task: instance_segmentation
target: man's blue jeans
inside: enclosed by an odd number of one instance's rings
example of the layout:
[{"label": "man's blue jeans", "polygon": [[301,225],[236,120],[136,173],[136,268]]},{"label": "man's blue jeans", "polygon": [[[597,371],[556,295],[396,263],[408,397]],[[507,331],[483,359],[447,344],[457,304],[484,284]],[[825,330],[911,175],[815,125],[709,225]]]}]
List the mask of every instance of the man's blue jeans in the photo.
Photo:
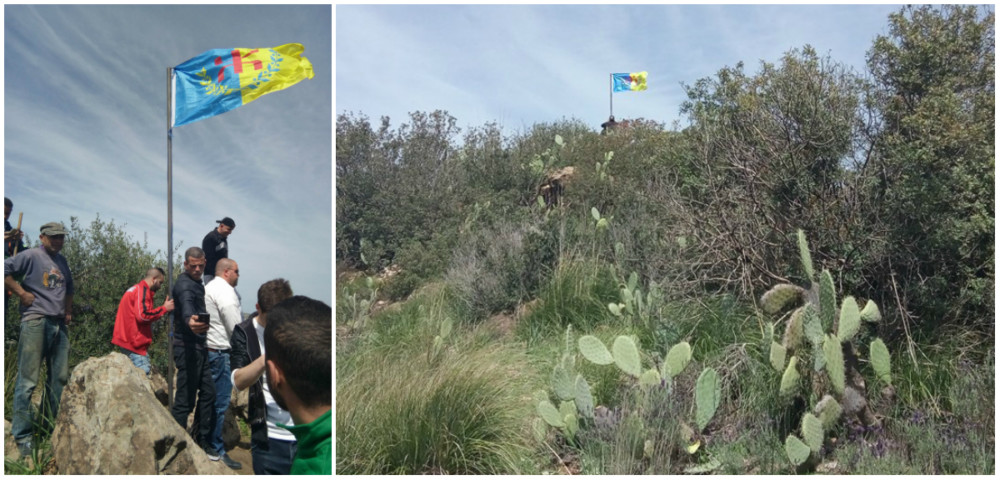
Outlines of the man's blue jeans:
[{"label": "man's blue jeans", "polygon": [[119,347],[121,353],[127,356],[136,367],[142,369],[148,377],[151,373],[151,365],[148,356],[138,354],[122,347]]},{"label": "man's blue jeans", "polygon": [[288,475],[297,449],[297,441],[284,441],[268,437],[268,442],[266,448],[262,448],[257,445],[251,444],[251,450],[254,475]]},{"label": "man's blue jeans", "polygon": [[39,373],[43,359],[47,362],[47,378],[42,402],[43,418],[46,425],[52,424],[58,412],[62,391],[68,380],[68,355],[69,345],[67,328],[63,317],[28,315],[21,320],[18,348],[18,374],[15,386],[13,405],[12,434],[17,444],[31,440],[34,423],[31,401],[31,397],[38,382]]},{"label": "man's blue jeans", "polygon": [[215,404],[216,419],[210,439],[210,445],[220,456],[226,453],[222,437],[222,433],[225,413],[229,406],[233,386],[231,378],[229,355],[228,351],[208,351],[208,364],[215,386],[216,395]]}]

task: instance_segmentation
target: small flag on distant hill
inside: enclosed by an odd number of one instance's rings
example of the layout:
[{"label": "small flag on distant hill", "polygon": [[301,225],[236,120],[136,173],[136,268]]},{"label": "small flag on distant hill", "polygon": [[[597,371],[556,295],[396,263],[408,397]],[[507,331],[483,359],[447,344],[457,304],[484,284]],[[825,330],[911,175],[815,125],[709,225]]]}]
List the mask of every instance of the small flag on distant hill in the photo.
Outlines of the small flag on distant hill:
[{"label": "small flag on distant hill", "polygon": [[173,117],[172,126],[180,126],[223,113],[249,103],[263,95],[289,87],[304,79],[313,78],[314,74],[310,61],[302,55],[304,48],[301,44],[293,43],[271,48],[241,48],[209,50],[175,67],[173,85]]},{"label": "small flag on distant hill", "polygon": [[644,72],[630,73],[612,73],[613,83],[613,92],[634,91],[642,91],[647,89],[647,72],[643,71]]}]

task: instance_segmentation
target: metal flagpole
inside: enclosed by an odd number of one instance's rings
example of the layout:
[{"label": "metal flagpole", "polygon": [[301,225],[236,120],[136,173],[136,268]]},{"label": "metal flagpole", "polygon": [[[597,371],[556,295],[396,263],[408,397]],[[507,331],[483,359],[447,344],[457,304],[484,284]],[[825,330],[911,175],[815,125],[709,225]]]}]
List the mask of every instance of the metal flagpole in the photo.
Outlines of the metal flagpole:
[{"label": "metal flagpole", "polygon": [[[167,221],[168,237],[167,296],[171,295],[172,291],[173,277],[172,222],[172,127],[171,123],[172,111],[172,67],[167,67],[167,193]],[[168,404],[171,409],[174,403],[173,390],[174,369],[173,356],[173,318],[168,320],[168,361],[167,382]]]},{"label": "metal flagpole", "polygon": [[609,75],[609,99],[610,109],[609,118],[613,116],[613,73]]}]

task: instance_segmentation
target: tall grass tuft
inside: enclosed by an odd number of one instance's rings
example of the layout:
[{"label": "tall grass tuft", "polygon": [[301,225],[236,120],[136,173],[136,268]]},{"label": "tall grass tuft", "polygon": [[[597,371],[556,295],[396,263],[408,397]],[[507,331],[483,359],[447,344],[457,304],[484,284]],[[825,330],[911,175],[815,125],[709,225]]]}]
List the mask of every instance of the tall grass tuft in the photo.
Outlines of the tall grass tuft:
[{"label": "tall grass tuft", "polygon": [[618,282],[612,267],[603,264],[581,260],[575,261],[567,260],[562,262],[546,286],[542,288],[537,306],[521,320],[518,326],[518,334],[530,344],[544,337],[561,334],[568,325],[572,324],[576,332],[591,332],[599,325],[614,321],[606,305],[619,299]]},{"label": "tall grass tuft", "polygon": [[425,473],[476,474],[517,473],[527,453],[524,436],[528,430],[530,386],[536,383],[525,379],[527,360],[524,355],[505,347],[491,347],[472,350],[451,346],[435,360],[429,360],[425,349],[412,349],[389,355],[384,349],[370,350],[352,357],[349,369],[338,368],[337,403],[337,474],[421,474]]}]

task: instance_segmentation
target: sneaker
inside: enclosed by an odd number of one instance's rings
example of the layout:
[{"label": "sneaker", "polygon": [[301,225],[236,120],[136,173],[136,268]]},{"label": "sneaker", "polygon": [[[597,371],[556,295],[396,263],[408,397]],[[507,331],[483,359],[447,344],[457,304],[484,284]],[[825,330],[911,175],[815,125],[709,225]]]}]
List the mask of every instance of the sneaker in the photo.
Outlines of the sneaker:
[{"label": "sneaker", "polygon": [[224,464],[230,468],[234,470],[239,470],[242,468],[242,464],[230,458],[227,453],[221,454],[221,459]]},{"label": "sneaker", "polygon": [[212,461],[218,461],[220,460],[220,456],[216,454],[212,453],[208,453],[207,455],[209,460]]}]

